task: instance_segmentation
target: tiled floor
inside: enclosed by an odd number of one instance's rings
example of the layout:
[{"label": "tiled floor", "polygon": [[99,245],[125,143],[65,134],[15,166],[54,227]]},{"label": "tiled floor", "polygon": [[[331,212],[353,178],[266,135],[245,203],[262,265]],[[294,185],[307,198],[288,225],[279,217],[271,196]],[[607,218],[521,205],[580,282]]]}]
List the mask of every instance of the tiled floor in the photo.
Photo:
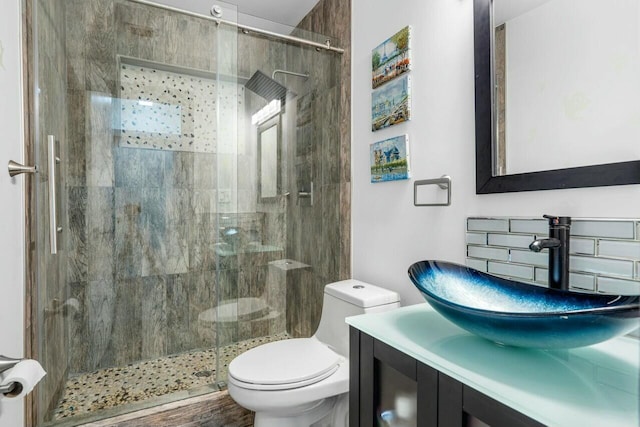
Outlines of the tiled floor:
[{"label": "tiled floor", "polygon": [[[76,416],[90,415],[97,411],[140,402],[168,394],[211,384],[216,381],[216,352],[210,349],[169,356],[137,363],[121,367],[108,368],[70,378],[67,382],[64,394],[53,417],[58,420]],[[236,345],[219,348],[221,379],[226,379],[226,368],[235,356],[249,349],[265,343],[290,338],[284,333],[240,342]]]}]

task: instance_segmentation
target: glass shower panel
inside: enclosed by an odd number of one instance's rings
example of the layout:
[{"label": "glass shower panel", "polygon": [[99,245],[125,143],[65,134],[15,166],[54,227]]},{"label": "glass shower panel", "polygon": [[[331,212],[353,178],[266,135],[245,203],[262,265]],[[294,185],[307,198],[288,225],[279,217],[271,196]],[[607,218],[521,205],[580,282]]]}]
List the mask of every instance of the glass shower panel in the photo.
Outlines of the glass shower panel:
[{"label": "glass shower panel", "polygon": [[[217,186],[219,181],[218,142],[235,133],[235,103],[230,115],[218,109],[237,91],[233,66],[235,29],[221,30],[212,19],[165,9],[143,2],[120,0],[33,0],[35,57],[36,157],[41,170],[35,191],[37,219],[37,299],[33,317],[38,331],[32,349],[49,373],[38,390],[35,425],[74,424],[217,390],[216,381],[217,348],[210,315],[217,305]],[[49,253],[47,143],[51,134],[59,151],[60,244],[56,256]],[[233,19],[233,7],[226,7],[226,20]],[[226,58],[218,54],[218,43],[223,42]]]},{"label": "glass shower panel", "polygon": [[[33,264],[37,267],[33,279],[38,290],[31,302],[31,311],[35,313],[30,323],[41,334],[30,338],[31,353],[36,356],[47,371],[47,375],[40,383],[37,390],[31,397],[39,407],[49,407],[55,403],[56,395],[66,380],[66,363],[68,355],[66,322],[61,313],[67,308],[72,311],[75,304],[69,299],[67,289],[67,267],[69,256],[69,241],[66,215],[60,216],[62,233],[56,233],[59,243],[53,252],[50,223],[51,217],[67,207],[60,202],[67,200],[66,176],[68,169],[68,149],[64,142],[67,138],[66,115],[67,96],[65,84],[67,73],[65,62],[64,8],[55,0],[39,0],[32,3],[34,27],[33,41],[34,45],[34,100],[38,106],[33,117],[34,128],[34,158],[39,171],[34,178],[32,213],[37,216],[33,221],[39,225],[34,231],[35,243],[32,247]],[[57,155],[63,160],[57,167],[57,177],[62,180],[56,187],[59,205],[56,213],[50,210],[49,187],[54,182],[50,180],[49,149],[50,139],[54,148],[63,150]],[[52,105],[56,108],[41,108],[46,105]],[[45,417],[36,415],[39,422]]]},{"label": "glass shower panel", "polygon": [[[251,32],[240,32],[238,36],[238,57],[237,66],[239,94],[235,159],[230,159],[237,169],[237,176],[232,184],[230,209],[220,205],[220,230],[224,236],[220,251],[221,294],[236,299],[237,324],[229,335],[219,341],[219,351],[225,361],[257,345],[281,339],[312,336],[320,320],[324,285],[339,279],[340,229],[340,188],[341,168],[339,55],[281,40],[270,39]],[[327,38],[290,28],[293,34],[314,40]],[[222,381],[226,366],[219,369]]]}]

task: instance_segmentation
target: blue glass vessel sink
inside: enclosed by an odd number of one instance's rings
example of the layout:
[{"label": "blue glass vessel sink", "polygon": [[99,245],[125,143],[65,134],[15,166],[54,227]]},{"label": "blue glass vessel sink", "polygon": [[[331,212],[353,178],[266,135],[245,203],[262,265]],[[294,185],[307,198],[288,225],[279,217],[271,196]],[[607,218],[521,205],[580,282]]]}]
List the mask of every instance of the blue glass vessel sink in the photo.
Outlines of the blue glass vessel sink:
[{"label": "blue glass vessel sink", "polygon": [[501,278],[450,262],[425,260],[414,263],[409,269],[409,277],[431,306],[447,319],[470,332],[500,344],[522,347],[549,349],[580,347],[595,344],[632,331],[640,325],[640,295],[629,296],[593,294],[545,288]]}]

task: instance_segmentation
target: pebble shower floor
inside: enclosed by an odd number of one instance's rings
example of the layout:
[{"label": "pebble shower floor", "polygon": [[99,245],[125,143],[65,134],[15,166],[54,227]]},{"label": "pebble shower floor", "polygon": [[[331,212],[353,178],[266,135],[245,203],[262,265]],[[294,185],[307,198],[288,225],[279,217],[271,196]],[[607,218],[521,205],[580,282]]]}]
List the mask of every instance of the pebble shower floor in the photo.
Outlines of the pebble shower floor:
[{"label": "pebble shower floor", "polygon": [[[92,414],[98,411],[123,405],[140,402],[172,393],[212,384],[215,377],[216,355],[214,349],[189,352],[136,363],[125,366],[103,369],[73,377],[67,381],[64,394],[55,412],[54,418],[60,420],[65,418]],[[222,377],[226,377],[226,367],[236,355],[262,344],[290,338],[287,333],[283,333],[239,342],[238,344],[219,348],[219,352],[221,359]]]}]

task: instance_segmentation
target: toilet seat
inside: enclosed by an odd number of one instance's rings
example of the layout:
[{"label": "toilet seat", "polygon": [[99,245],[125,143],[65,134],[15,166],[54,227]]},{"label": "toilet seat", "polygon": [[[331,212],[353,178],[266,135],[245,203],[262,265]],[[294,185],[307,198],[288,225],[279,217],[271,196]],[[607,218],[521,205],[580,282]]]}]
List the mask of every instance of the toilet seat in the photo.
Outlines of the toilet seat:
[{"label": "toilet seat", "polygon": [[241,387],[254,390],[284,390],[302,387],[319,382],[335,373],[343,359],[342,357],[314,338],[303,338],[279,341],[263,345],[252,349],[236,357],[229,366],[229,379]]}]

